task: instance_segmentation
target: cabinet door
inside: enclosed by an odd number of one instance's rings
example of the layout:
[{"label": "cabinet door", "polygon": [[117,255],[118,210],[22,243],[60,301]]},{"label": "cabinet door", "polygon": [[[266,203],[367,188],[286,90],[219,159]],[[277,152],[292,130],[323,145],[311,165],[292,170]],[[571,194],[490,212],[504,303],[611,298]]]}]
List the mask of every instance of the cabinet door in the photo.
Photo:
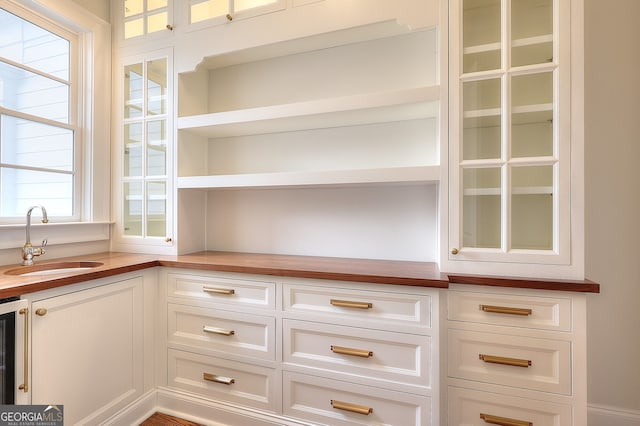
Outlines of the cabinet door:
[{"label": "cabinet door", "polygon": [[171,155],[172,114],[171,102],[172,96],[171,71],[171,52],[166,52],[132,58],[123,62],[120,75],[122,99],[119,116],[122,120],[118,137],[118,155],[116,174],[118,178],[115,186],[115,204],[120,207],[116,229],[115,244],[122,250],[138,251],[135,246],[156,246],[158,253],[166,253],[172,248]]},{"label": "cabinet door", "polygon": [[569,237],[570,139],[568,35],[569,2],[557,0],[458,0],[451,2],[450,115],[450,250],[449,261],[473,260],[555,264],[569,264]]},{"label": "cabinet door", "polygon": [[64,404],[65,424],[75,424],[83,420],[98,423],[143,394],[143,279],[138,277],[116,283],[38,301],[32,304],[32,382],[31,391],[33,404]]},{"label": "cabinet door", "polygon": [[120,23],[120,33],[118,39],[131,40],[138,40],[142,37],[156,37],[165,35],[171,31],[173,27],[173,19],[172,12],[173,0],[119,0],[113,3],[117,9],[115,12],[116,21]]}]

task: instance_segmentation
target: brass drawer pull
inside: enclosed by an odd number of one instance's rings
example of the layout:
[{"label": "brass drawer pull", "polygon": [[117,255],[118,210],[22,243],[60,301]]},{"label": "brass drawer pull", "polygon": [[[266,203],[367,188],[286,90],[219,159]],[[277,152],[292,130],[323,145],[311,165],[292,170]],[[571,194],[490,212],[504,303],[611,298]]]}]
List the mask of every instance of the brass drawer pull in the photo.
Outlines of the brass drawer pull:
[{"label": "brass drawer pull", "polygon": [[370,309],[374,306],[373,305],[372,303],[365,302],[351,301],[339,300],[335,299],[331,299],[330,304],[337,307],[341,307],[361,309]]},{"label": "brass drawer pull", "polygon": [[24,349],[23,358],[24,362],[23,367],[23,375],[24,383],[19,385],[18,389],[26,393],[29,391],[29,340],[29,312],[28,308],[22,308],[17,312],[21,315],[24,315]]},{"label": "brass drawer pull", "polygon": [[504,357],[496,356],[491,355],[479,354],[479,359],[487,363],[491,363],[504,365],[511,366],[522,367],[527,368],[532,365],[532,361],[530,360],[521,359]]},{"label": "brass drawer pull", "polygon": [[359,357],[368,358],[373,356],[373,352],[368,350],[351,348],[331,345],[331,351],[338,354],[353,356]]},{"label": "brass drawer pull", "polygon": [[367,415],[373,413],[373,408],[361,405],[353,404],[354,403],[343,402],[335,400],[331,400],[331,404],[333,408],[360,414]]},{"label": "brass drawer pull", "polygon": [[220,328],[208,326],[204,325],[206,326],[203,326],[203,332],[214,334],[227,336],[231,336],[235,335],[235,331],[233,330],[222,329]]},{"label": "brass drawer pull", "polygon": [[487,423],[503,426],[533,426],[532,422],[525,421],[513,419],[502,417],[481,413],[479,417]]},{"label": "brass drawer pull", "polygon": [[223,384],[228,385],[234,384],[235,383],[235,379],[227,377],[219,376],[208,373],[203,373],[203,379],[207,381]]},{"label": "brass drawer pull", "polygon": [[532,315],[532,310],[523,308],[506,307],[487,305],[483,305],[479,305],[479,309],[485,312],[511,315],[526,316]]},{"label": "brass drawer pull", "polygon": [[203,290],[204,292],[212,294],[229,295],[234,295],[236,290],[232,289],[218,288],[208,287],[204,287]]}]

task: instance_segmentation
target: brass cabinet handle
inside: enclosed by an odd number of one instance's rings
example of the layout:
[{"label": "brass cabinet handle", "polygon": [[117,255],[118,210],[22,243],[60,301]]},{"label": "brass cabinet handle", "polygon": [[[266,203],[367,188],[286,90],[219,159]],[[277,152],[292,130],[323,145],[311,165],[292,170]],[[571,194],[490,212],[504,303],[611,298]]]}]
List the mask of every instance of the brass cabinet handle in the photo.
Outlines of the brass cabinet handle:
[{"label": "brass cabinet handle", "polygon": [[479,354],[479,359],[487,363],[491,363],[505,365],[509,366],[522,367],[527,368],[533,364],[531,360],[512,358],[481,354]]},{"label": "brass cabinet handle", "polygon": [[456,248],[452,248],[451,253],[453,255],[457,255],[459,252],[460,251]]},{"label": "brass cabinet handle", "polygon": [[215,375],[208,373],[203,373],[203,379],[207,381],[223,384],[228,385],[234,384],[236,380],[232,378]]},{"label": "brass cabinet handle", "polygon": [[22,308],[17,312],[21,315],[24,315],[24,357],[23,376],[24,384],[19,385],[19,389],[26,393],[29,391],[29,314],[28,316],[29,311],[28,308]]},{"label": "brass cabinet handle", "polygon": [[204,292],[213,294],[230,295],[234,295],[236,290],[232,289],[218,288],[208,287],[204,287],[203,290]]},{"label": "brass cabinet handle", "polygon": [[35,312],[36,315],[41,316],[45,316],[47,313],[48,312],[46,308],[38,308]]},{"label": "brass cabinet handle", "polygon": [[220,335],[229,336],[233,336],[236,332],[233,330],[222,329],[220,328],[208,326],[204,325],[206,326],[203,326],[203,332]]},{"label": "brass cabinet handle", "polygon": [[368,358],[373,356],[373,352],[368,350],[351,348],[331,345],[331,351],[338,354],[353,356],[359,357]]},{"label": "brass cabinet handle", "polygon": [[490,424],[494,424],[502,426],[533,426],[533,423],[531,422],[519,420],[496,416],[488,414],[481,413],[480,416],[481,419]]},{"label": "brass cabinet handle", "polygon": [[361,405],[345,402],[335,400],[331,400],[331,406],[336,409],[347,411],[360,414],[367,415],[373,413],[373,408]]},{"label": "brass cabinet handle", "polygon": [[518,308],[487,305],[483,305],[479,305],[479,309],[485,312],[512,315],[527,316],[532,315],[532,309]]},{"label": "brass cabinet handle", "polygon": [[337,307],[341,307],[361,309],[371,309],[373,306],[373,304],[368,302],[348,301],[343,300],[331,299],[330,304]]}]

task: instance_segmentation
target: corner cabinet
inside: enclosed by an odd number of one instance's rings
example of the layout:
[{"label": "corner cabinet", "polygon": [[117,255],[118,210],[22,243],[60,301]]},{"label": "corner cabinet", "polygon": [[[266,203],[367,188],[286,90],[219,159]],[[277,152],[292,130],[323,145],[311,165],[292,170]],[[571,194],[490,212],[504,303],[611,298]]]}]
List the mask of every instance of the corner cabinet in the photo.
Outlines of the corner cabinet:
[{"label": "corner cabinet", "polygon": [[541,270],[522,268],[522,264],[557,266],[555,277],[562,276],[581,278],[580,245],[578,235],[572,235],[571,227],[579,223],[580,167],[571,168],[579,162],[572,162],[571,67],[571,1],[537,0],[524,2],[512,0],[456,0],[450,2],[450,23],[449,172],[449,248],[443,247],[445,270],[462,271],[473,261],[472,273],[482,273],[480,264],[484,261],[488,274],[549,275],[553,269]]},{"label": "corner cabinet", "polygon": [[117,141],[114,145],[115,171],[118,178],[114,190],[114,201],[116,221],[112,244],[115,250],[163,254],[172,252],[173,246],[172,194],[173,190],[172,165],[173,116],[172,51],[167,49],[123,59],[116,74],[118,91],[116,116],[120,124],[116,130]]}]

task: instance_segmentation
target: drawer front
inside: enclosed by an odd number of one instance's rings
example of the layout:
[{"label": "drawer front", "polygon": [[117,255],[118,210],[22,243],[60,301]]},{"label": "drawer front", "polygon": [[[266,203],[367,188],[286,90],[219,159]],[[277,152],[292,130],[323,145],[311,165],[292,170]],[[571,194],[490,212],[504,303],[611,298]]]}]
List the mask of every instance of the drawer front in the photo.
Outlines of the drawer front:
[{"label": "drawer front", "polygon": [[567,395],[571,395],[571,342],[543,339],[450,329],[448,336],[448,368],[449,376],[459,378],[555,393]]},{"label": "drawer front", "polygon": [[285,285],[283,309],[289,312],[298,312],[324,314],[330,317],[334,322],[344,320],[349,321],[360,320],[366,323],[377,323],[387,327],[391,326],[412,325],[416,326],[431,327],[431,299],[430,295],[402,294],[334,288],[306,286],[302,285]]},{"label": "drawer front", "polygon": [[284,414],[288,416],[314,422],[325,424],[349,426],[358,425],[401,425],[406,426],[431,424],[431,399],[427,397],[387,390],[285,371],[283,375],[284,397]]},{"label": "drawer front", "polygon": [[397,333],[303,321],[283,319],[284,339],[283,359],[285,363],[293,364],[382,380],[414,385],[426,389],[431,388],[431,338],[427,336]]},{"label": "drawer front", "polygon": [[473,322],[487,324],[530,328],[537,329],[561,331],[571,331],[571,300],[560,298],[467,292],[459,291],[448,291],[448,320]]},{"label": "drawer front", "polygon": [[280,384],[275,370],[269,368],[190,353],[169,349],[168,354],[168,382],[170,387],[195,393],[208,398],[244,405],[273,412],[277,411]]},{"label": "drawer front", "polygon": [[266,281],[233,279],[213,276],[169,273],[167,277],[168,287],[168,297],[173,298],[185,299],[191,301],[260,308],[275,309],[275,283]]},{"label": "drawer front", "polygon": [[[453,387],[448,387],[448,424],[452,426],[456,425],[473,426],[485,426],[489,424],[520,425],[531,424],[535,426],[563,426],[572,424],[572,407],[568,405],[558,404],[492,393]],[[521,422],[511,422],[507,420],[513,420]]]},{"label": "drawer front", "polygon": [[268,360],[275,360],[275,318],[271,317],[173,304],[168,304],[168,345],[185,349],[198,348],[203,352],[213,354],[217,352],[246,356]]}]

